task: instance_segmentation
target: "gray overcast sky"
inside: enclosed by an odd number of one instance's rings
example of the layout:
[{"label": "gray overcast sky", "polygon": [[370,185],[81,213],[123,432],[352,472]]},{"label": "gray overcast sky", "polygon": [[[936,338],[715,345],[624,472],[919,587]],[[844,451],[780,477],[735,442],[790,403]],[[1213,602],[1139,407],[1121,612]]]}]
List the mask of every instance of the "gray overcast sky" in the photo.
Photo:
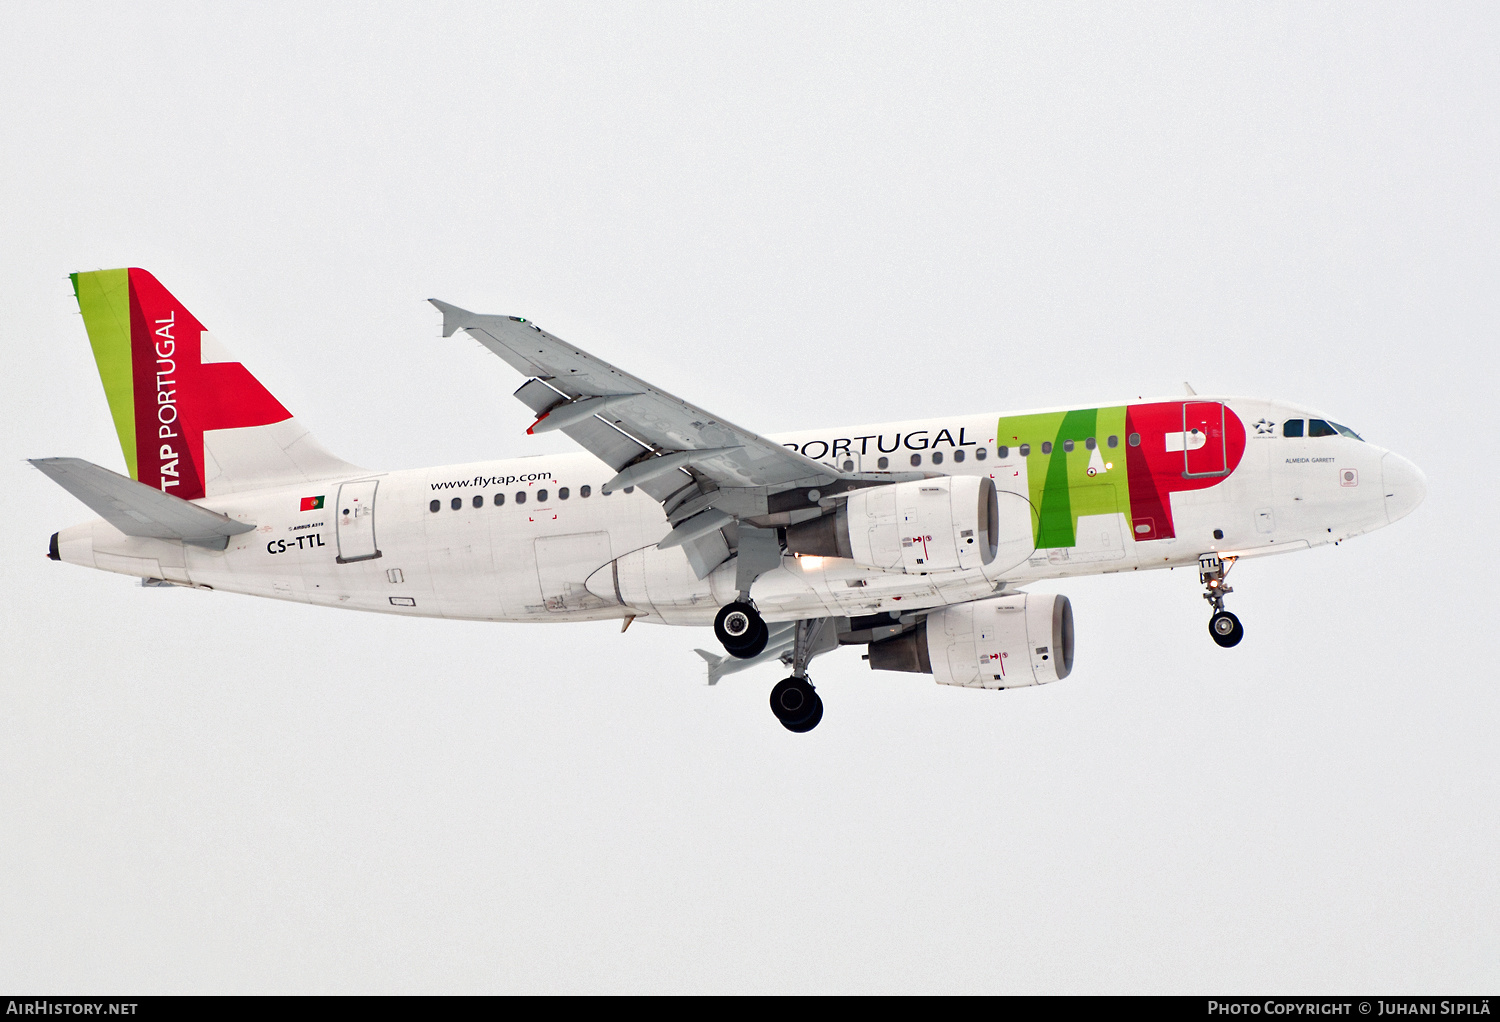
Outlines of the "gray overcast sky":
[{"label": "gray overcast sky", "polygon": [[[5,638],[0,702],[0,986],[19,991],[1493,991],[1500,976],[1500,701],[1494,664],[1495,406],[1500,174],[1500,15],[1493,4],[1001,5],[75,5],[8,3],[0,14],[0,405],[8,413],[0,469]],[[702,685],[703,630],[396,621],[222,594],[156,589],[43,559],[47,535],[90,514],[21,459],[58,454],[123,464],[66,273],[128,264],[150,268],[334,451],[367,467],[399,468],[566,449],[563,437],[527,438],[515,373],[466,339],[441,340],[429,297],[522,316],[730,419],[761,431],[1181,393],[1181,385],[1311,403],[1425,468],[1431,496],[1411,519],[1335,548],[1241,564],[1233,581],[1247,640],[1229,652],[1212,645],[1193,573],[1069,581],[1080,632],[1074,676],[1040,691],[947,691],[920,677],[871,673],[850,649],[814,665],[828,716],[811,736],[790,736],[766,709],[773,667]]]}]

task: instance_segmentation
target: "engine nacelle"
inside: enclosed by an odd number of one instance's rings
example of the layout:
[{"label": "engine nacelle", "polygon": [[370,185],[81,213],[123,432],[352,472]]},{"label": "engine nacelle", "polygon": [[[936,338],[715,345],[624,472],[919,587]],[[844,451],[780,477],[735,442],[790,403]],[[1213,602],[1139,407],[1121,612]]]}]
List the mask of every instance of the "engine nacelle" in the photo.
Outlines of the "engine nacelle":
[{"label": "engine nacelle", "polygon": [[1046,594],[1017,594],[950,606],[930,613],[915,631],[868,645],[871,669],[933,674],[940,684],[982,688],[1005,688],[1042,684],[1065,678],[1071,671],[1074,649],[1074,629],[1070,603],[1065,596]]},{"label": "engine nacelle", "polygon": [[872,487],[855,491],[833,513],[786,528],[787,549],[794,554],[850,558],[862,566],[903,573],[917,573],[980,568],[995,560],[1000,528],[995,482],[987,477],[955,476]]}]

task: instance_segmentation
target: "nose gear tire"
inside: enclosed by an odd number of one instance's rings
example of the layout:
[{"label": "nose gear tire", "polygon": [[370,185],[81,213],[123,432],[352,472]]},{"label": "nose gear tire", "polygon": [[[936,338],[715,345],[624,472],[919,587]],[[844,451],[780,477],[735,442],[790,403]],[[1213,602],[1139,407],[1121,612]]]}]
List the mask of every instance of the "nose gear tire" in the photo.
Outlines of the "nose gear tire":
[{"label": "nose gear tire", "polygon": [[1219,645],[1226,648],[1236,646],[1243,638],[1244,630],[1239,620],[1232,612],[1220,611],[1212,616],[1209,625],[1209,630],[1212,638]]}]

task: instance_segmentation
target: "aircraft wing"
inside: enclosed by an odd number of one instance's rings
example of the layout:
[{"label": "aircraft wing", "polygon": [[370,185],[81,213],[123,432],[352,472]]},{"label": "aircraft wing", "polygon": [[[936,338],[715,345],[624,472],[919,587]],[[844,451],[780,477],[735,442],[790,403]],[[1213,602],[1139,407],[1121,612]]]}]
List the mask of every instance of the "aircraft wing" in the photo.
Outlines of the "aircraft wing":
[{"label": "aircraft wing", "polygon": [[843,478],[839,472],[672,395],[516,317],[476,314],[433,298],[432,302],[443,314],[443,336],[462,329],[530,379],[515,395],[540,415],[530,432],[559,429],[621,473],[611,485],[636,485],[663,500],[701,476],[720,487],[765,489],[770,492],[801,486],[825,486]]}]

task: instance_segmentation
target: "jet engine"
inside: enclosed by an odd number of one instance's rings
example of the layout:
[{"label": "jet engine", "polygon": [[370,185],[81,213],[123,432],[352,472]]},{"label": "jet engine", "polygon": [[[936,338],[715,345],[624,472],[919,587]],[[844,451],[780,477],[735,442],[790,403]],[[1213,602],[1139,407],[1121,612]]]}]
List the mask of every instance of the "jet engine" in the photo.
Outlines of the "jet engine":
[{"label": "jet engine", "polygon": [[831,513],[786,528],[787,551],[797,554],[850,558],[862,566],[904,573],[918,573],[979,568],[993,562],[998,548],[1000,525],[995,483],[987,477],[955,476],[878,486],[854,491]]},{"label": "jet engine", "polygon": [[913,631],[868,645],[871,669],[933,674],[937,683],[979,688],[1007,688],[1042,684],[1064,678],[1071,672],[1074,649],[1074,628],[1070,602],[1062,595],[1017,594],[944,607],[931,613]]}]

